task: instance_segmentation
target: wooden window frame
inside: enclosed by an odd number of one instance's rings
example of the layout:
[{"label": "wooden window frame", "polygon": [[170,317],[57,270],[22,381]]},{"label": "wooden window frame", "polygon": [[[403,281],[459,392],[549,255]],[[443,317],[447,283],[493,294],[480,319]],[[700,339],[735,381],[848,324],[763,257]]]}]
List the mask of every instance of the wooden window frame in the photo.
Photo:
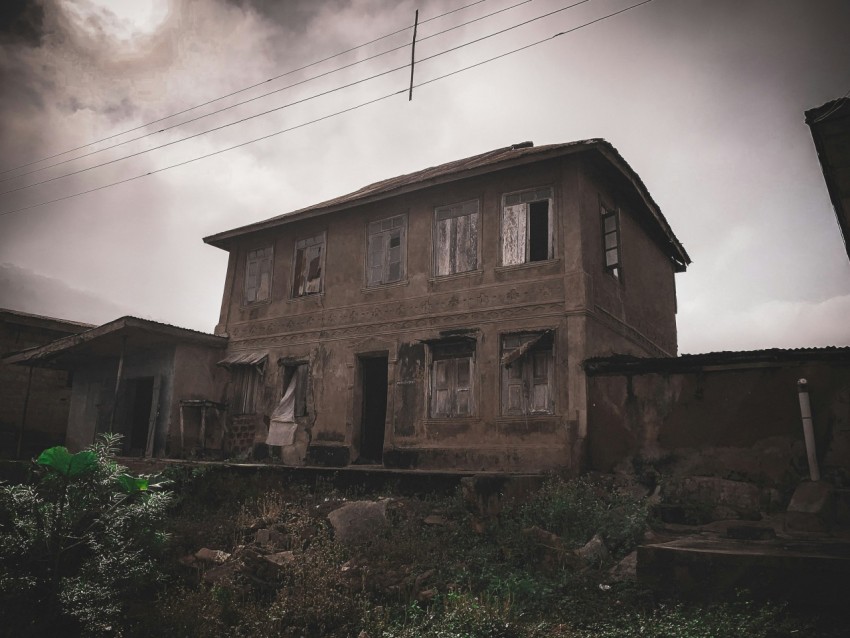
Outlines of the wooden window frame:
[{"label": "wooden window frame", "polygon": [[[555,259],[555,229],[554,188],[550,186],[542,186],[510,192],[503,194],[500,216],[500,265],[509,267],[541,262]],[[545,201],[547,205],[547,255],[545,259],[531,259],[531,205]],[[506,231],[509,215],[516,219],[516,232],[510,234]],[[514,242],[509,242],[510,235],[515,235]],[[522,255],[520,255],[520,244]]]},{"label": "wooden window frame", "polygon": [[[366,226],[366,255],[365,272],[366,288],[372,288],[402,282],[406,279],[407,243],[407,213],[397,215],[369,222]],[[399,263],[398,274],[394,279],[391,273],[393,263]],[[395,247],[391,246],[393,237],[397,232],[399,237],[399,245]],[[392,250],[398,248],[398,260],[392,259]],[[373,270],[380,268],[380,274],[377,278],[373,278]],[[380,251],[378,255],[374,252],[380,243]],[[379,263],[374,263],[379,256]]]},{"label": "wooden window frame", "polygon": [[[261,248],[255,248],[247,251],[245,258],[245,271],[243,281],[243,306],[269,302],[271,298],[272,280],[274,267],[274,245],[268,245]],[[263,274],[267,275],[265,288],[263,286]],[[259,296],[264,292],[264,296]]]},{"label": "wooden window frame", "polygon": [[[501,379],[500,404],[502,416],[513,417],[520,416],[524,417],[541,415],[546,416],[555,414],[555,378],[554,333],[550,330],[504,334],[500,336],[500,357]],[[527,352],[506,366],[501,364],[501,358],[534,339],[539,340]],[[536,406],[537,390],[545,387],[546,394],[542,406]],[[518,391],[521,405],[513,407],[512,397]],[[546,366],[545,375],[539,375],[537,367],[540,363]]]},{"label": "wooden window frame", "polygon": [[[620,281],[622,281],[622,240],[620,226],[620,213],[619,209],[607,207],[603,203],[600,208],[600,218],[602,241],[603,266],[605,271]],[[609,255],[613,253],[614,260],[609,262]]]},{"label": "wooden window frame", "polygon": [[[446,277],[480,270],[480,232],[481,222],[480,203],[479,199],[475,199],[437,207],[434,214],[432,251],[433,261],[433,272],[435,277]],[[474,254],[467,254],[465,260],[459,259],[462,255],[460,249],[464,234],[467,240],[474,243]],[[442,258],[441,241],[442,236],[446,238],[445,260]],[[440,223],[451,220],[444,226]],[[442,264],[447,265],[443,273]],[[475,263],[470,263],[472,257]],[[468,220],[461,223],[461,219]]]},{"label": "wooden window frame", "polygon": [[[476,416],[475,387],[475,342],[440,342],[429,344],[429,378],[427,402],[429,417],[434,419],[457,418],[467,418]],[[447,391],[446,400],[441,402],[438,393],[443,390]],[[445,372],[445,378],[442,383],[438,375],[441,367]],[[465,366],[466,382],[460,379],[461,371]],[[447,387],[440,388],[441,384]],[[444,406],[441,410],[440,403]]]},{"label": "wooden window frame", "polygon": [[[325,261],[327,249],[326,232],[323,231],[314,235],[300,239],[295,242],[293,253],[293,275],[292,298],[300,298],[324,293],[324,279]],[[320,246],[317,277],[309,278],[310,265],[314,262],[302,263],[301,255],[307,260],[307,250],[315,246]],[[314,290],[308,290],[311,279],[318,279],[318,284]]]}]

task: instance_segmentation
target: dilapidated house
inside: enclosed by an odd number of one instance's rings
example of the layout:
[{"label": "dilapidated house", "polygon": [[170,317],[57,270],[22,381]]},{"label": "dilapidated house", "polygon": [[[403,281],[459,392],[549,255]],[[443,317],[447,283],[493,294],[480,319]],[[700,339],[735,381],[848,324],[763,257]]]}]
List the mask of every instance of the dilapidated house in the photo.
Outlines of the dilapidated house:
[{"label": "dilapidated house", "polygon": [[222,337],[135,317],[122,317],[106,324],[10,355],[3,363],[72,372],[66,435],[67,446],[75,451],[91,444],[99,432],[114,432],[122,435],[123,454],[131,456],[185,456],[196,451],[221,450],[223,445],[225,371],[215,365],[224,352],[226,341]]},{"label": "dilapidated house", "polygon": [[690,259],[639,177],[609,142],[596,139],[536,147],[526,142],[383,181],[335,199],[205,238],[206,243],[230,252],[217,335],[228,337],[227,351],[218,364],[229,371],[227,445],[233,452],[248,452],[264,442],[286,462],[337,465],[364,463],[400,468],[525,471],[578,469],[587,432],[587,388],[583,360],[614,353],[656,357],[677,355],[675,273],[684,271]]},{"label": "dilapidated house", "polygon": [[[70,404],[72,377],[68,371],[39,369],[9,365],[4,362],[0,364],[0,456],[7,458],[27,457],[49,446],[63,443]],[[32,314],[9,309],[0,309],[0,357],[8,353],[42,345],[63,337],[85,331],[93,327],[89,324]]]}]

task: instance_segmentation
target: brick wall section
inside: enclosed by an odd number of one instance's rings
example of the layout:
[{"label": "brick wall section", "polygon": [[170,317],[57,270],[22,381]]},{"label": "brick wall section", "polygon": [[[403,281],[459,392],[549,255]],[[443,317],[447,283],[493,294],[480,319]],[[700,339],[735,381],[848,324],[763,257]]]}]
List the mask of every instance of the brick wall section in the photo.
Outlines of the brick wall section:
[{"label": "brick wall section", "polygon": [[229,421],[228,429],[225,439],[225,448],[230,456],[237,456],[243,453],[252,451],[258,422],[260,415],[241,415],[232,417]]},{"label": "brick wall section", "polygon": [[[22,452],[24,458],[37,453],[45,447],[64,443],[71,390],[69,373],[65,371],[0,364],[0,457],[10,458],[15,454],[18,436],[24,417],[24,408],[29,383],[29,394]],[[26,324],[38,322],[30,319],[23,326],[4,315],[0,320],[0,355],[42,345],[82,330],[86,327],[71,323],[67,330]],[[51,324],[60,323],[55,320],[50,320]]]}]

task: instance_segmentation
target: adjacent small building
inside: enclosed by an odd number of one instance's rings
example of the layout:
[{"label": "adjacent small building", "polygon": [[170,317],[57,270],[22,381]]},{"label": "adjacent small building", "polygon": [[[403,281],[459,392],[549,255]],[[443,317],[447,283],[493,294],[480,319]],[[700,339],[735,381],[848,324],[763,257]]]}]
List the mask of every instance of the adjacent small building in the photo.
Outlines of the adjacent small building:
[{"label": "adjacent small building", "polygon": [[114,321],[6,357],[3,363],[29,366],[33,373],[61,375],[65,379],[73,372],[71,387],[65,392],[70,395],[69,406],[64,415],[62,428],[69,450],[79,450],[91,444],[99,432],[114,432],[122,435],[123,454],[130,456],[184,456],[211,451],[221,452],[224,442],[223,428],[225,372],[215,364],[223,357],[226,338],[135,317],[123,317]]},{"label": "adjacent small building", "polygon": [[[71,376],[67,371],[26,368],[7,364],[3,361],[0,365],[0,456],[7,458],[27,457],[46,447],[64,443],[71,393]],[[5,354],[45,344],[66,336],[79,333],[94,327],[88,324],[7,309],[0,309],[0,358]]]},{"label": "adjacent small building", "polygon": [[337,465],[365,463],[397,468],[518,471],[579,470],[587,434],[588,399],[583,360],[615,353],[670,358],[677,354],[675,273],[684,271],[691,260],[638,175],[608,141],[592,140],[543,146],[521,143],[373,184],[348,195],[208,237],[204,241],[230,253],[217,335],[227,338],[227,350],[218,364],[229,372],[226,446],[234,452],[247,451],[259,441],[280,449],[284,462]]}]

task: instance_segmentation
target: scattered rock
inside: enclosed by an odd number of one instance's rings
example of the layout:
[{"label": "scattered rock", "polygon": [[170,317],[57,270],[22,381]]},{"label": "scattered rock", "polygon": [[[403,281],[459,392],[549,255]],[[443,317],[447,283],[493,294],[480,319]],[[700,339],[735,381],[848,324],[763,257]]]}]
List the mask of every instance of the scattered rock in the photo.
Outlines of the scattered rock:
[{"label": "scattered rock", "polygon": [[625,557],[618,563],[610,569],[608,573],[611,580],[618,582],[636,580],[636,574],[638,555],[636,550]]},{"label": "scattered rock", "polygon": [[436,514],[431,514],[423,519],[423,523],[426,525],[445,526],[449,524],[449,520],[443,516]]},{"label": "scattered rock", "polygon": [[295,562],[296,558],[293,551],[283,551],[263,556],[265,560],[279,567],[283,567]]},{"label": "scattered rock", "polygon": [[334,538],[340,542],[350,545],[355,545],[367,543],[378,533],[388,527],[388,521],[386,517],[386,510],[387,500],[374,502],[370,501],[358,501],[350,502],[328,513],[328,519],[334,529]]},{"label": "scattered rock", "polygon": [[266,528],[256,530],[255,540],[258,544],[265,545],[283,545],[287,539],[286,536],[277,530],[273,529]]},{"label": "scattered rock", "polygon": [[218,584],[230,582],[240,570],[242,565],[237,561],[231,561],[207,570],[203,575],[203,580],[208,584]]},{"label": "scattered rock", "polygon": [[584,561],[587,565],[597,567],[602,565],[610,559],[609,553],[600,535],[596,534],[585,546],[575,551],[575,554]]},{"label": "scattered rock", "polygon": [[551,549],[560,550],[563,548],[562,540],[555,534],[536,526],[533,526],[522,530],[523,535],[534,541]]},{"label": "scattered rock", "polygon": [[206,548],[202,548],[194,554],[194,558],[200,561],[208,563],[212,563],[220,565],[226,562],[230,558],[230,554],[221,550],[214,550]]},{"label": "scattered rock", "polygon": [[437,592],[435,589],[426,589],[419,592],[416,597],[418,601],[422,602],[426,602],[432,600],[436,596]]},{"label": "scattered rock", "polygon": [[178,559],[178,562],[182,565],[188,567],[197,567],[197,560],[194,555],[189,554]]}]

